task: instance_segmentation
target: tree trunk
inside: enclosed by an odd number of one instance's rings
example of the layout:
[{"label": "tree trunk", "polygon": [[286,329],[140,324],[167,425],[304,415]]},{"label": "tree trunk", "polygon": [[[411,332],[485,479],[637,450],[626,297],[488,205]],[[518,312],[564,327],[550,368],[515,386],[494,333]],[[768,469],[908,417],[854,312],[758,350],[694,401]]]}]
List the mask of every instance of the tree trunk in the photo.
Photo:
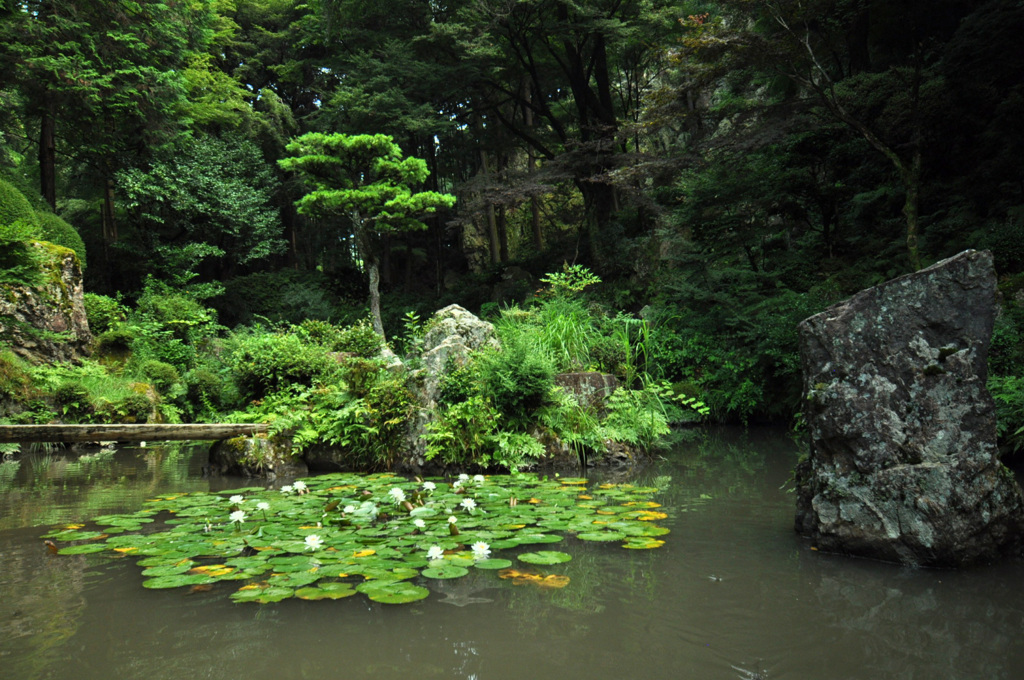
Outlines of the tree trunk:
[{"label": "tree trunk", "polygon": [[371,257],[367,259],[367,264],[369,283],[369,300],[372,324],[374,330],[383,338],[385,337],[382,321],[380,305],[380,297],[379,284],[380,280],[379,267],[375,257]]},{"label": "tree trunk", "polygon": [[115,243],[118,239],[118,233],[115,215],[114,190],[114,183],[113,179],[108,178],[105,183],[104,192],[104,198],[102,212],[102,229],[105,244]]},{"label": "tree trunk", "polygon": [[41,116],[38,154],[40,177],[40,189],[42,195],[52,210],[56,211],[56,199],[55,176],[56,172],[55,149],[55,106],[49,102]]}]

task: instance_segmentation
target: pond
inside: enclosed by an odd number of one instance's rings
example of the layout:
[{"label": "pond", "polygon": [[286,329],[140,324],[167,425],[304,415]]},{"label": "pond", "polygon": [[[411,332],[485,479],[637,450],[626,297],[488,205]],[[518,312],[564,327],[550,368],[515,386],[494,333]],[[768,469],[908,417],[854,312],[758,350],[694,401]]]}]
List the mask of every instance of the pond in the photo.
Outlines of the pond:
[{"label": "pond", "polygon": [[658,523],[672,530],[661,549],[637,550],[568,538],[558,546],[575,558],[556,569],[571,580],[560,590],[515,584],[485,570],[451,581],[431,581],[429,598],[406,605],[379,604],[362,597],[312,602],[293,599],[265,605],[232,602],[228,583],[206,591],[144,589],[134,558],[50,555],[41,537],[51,526],[107,513],[136,511],[146,499],[160,493],[227,489],[252,484],[244,480],[203,478],[204,447],[125,448],[83,456],[37,453],[0,465],[0,676],[7,680],[54,678],[98,679],[227,678],[461,678],[474,679],[673,678],[717,679],[790,678],[1024,678],[1024,563],[1016,562],[961,572],[919,570],[817,553],[793,533],[794,497],[785,487],[799,447],[781,432],[720,430],[680,445],[633,476],[639,485],[670,475],[672,483],[656,498],[670,516]]}]

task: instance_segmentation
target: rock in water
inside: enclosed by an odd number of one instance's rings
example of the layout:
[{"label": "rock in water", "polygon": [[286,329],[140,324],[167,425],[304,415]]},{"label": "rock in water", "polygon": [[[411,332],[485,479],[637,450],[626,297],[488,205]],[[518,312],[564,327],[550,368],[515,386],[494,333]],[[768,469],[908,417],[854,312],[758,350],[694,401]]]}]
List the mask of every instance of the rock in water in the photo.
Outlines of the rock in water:
[{"label": "rock in water", "polygon": [[804,413],[810,435],[810,457],[797,466],[797,531],[811,538],[819,549],[924,566],[961,566],[992,561],[1003,554],[1020,552],[1024,515],[1024,502],[1019,485],[997,457],[994,403],[986,387],[986,361],[996,309],[996,281],[990,252],[967,251],[933,266],[864,291],[802,322],[799,327],[805,401]]}]

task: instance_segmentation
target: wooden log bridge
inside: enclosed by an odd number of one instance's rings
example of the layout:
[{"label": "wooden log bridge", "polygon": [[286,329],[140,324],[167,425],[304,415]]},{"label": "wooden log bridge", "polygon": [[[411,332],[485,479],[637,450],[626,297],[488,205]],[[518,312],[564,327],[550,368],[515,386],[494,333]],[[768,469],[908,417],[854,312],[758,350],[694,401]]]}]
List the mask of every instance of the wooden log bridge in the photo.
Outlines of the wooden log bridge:
[{"label": "wooden log bridge", "polygon": [[147,424],[45,425],[0,425],[0,443],[58,442],[71,443],[94,442],[115,442],[205,440],[219,440],[268,432],[267,424],[243,423],[239,424]]}]

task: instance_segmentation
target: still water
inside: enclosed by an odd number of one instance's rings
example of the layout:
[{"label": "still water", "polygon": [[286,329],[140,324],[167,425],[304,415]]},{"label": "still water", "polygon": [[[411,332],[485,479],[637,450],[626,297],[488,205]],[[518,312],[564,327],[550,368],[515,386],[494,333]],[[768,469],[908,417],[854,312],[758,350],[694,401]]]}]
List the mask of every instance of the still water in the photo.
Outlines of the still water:
[{"label": "still water", "polygon": [[784,488],[799,447],[779,432],[721,430],[681,445],[633,476],[641,484],[669,474],[673,483],[658,499],[671,516],[659,523],[671,530],[662,549],[625,551],[616,545],[567,540],[557,547],[575,556],[556,570],[572,579],[561,591],[517,586],[483,570],[453,581],[424,583],[434,592],[428,599],[408,605],[381,605],[358,596],[336,601],[236,604],[227,599],[233,585],[222,583],[209,592],[143,589],[140,571],[131,558],[49,555],[40,537],[49,526],[113,512],[135,511],[145,499],[164,492],[226,489],[250,484],[242,480],[202,478],[203,447],[129,448],[82,457],[60,453],[23,455],[21,461],[0,464],[0,679],[181,679],[460,678],[484,680],[605,678],[670,679],[1016,679],[1024,677],[1024,562],[959,572],[917,570],[817,553],[793,533],[794,497]]}]

